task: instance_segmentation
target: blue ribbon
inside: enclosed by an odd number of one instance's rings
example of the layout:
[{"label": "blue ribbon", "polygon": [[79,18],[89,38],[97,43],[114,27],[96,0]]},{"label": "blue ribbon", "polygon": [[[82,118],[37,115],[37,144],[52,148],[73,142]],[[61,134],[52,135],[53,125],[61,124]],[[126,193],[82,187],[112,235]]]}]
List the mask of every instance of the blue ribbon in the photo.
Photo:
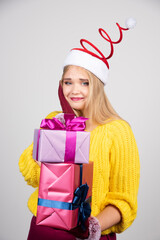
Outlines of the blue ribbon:
[{"label": "blue ribbon", "polygon": [[82,165],[80,165],[80,187],[77,188],[74,193],[74,198],[72,203],[65,202],[38,198],[38,205],[51,208],[55,208],[69,210],[74,210],[78,208],[79,208],[78,221],[78,225],[81,224],[82,229],[85,230],[85,223],[86,219],[90,216],[91,210],[91,208],[89,202],[91,202],[91,197],[88,199],[86,199],[89,187],[87,184],[87,183],[82,185]]},{"label": "blue ribbon", "polygon": [[71,203],[59,201],[51,200],[46,199],[38,198],[38,205],[45,207],[53,208],[62,209],[69,210],[73,210],[77,208],[78,207],[76,207]]}]

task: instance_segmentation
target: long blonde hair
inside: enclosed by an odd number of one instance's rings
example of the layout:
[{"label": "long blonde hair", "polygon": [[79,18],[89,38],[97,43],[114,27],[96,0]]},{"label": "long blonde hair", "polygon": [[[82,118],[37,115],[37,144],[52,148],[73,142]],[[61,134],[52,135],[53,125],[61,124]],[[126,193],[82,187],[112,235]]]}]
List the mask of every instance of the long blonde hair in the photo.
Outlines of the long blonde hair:
[{"label": "long blonde hair", "polygon": [[[118,119],[122,119],[117,113],[112,106],[107,97],[104,90],[104,84],[93,74],[89,71],[85,69],[86,73],[87,72],[89,80],[89,95],[86,104],[85,109],[85,113],[86,111],[88,115],[87,117],[91,118],[93,122],[100,124],[104,124],[110,121]],[[62,78],[60,82],[62,85],[63,88],[63,76],[72,65],[70,65],[65,67],[63,73]],[[74,113],[75,111],[76,116],[81,116],[82,114],[80,111],[73,109]]]}]

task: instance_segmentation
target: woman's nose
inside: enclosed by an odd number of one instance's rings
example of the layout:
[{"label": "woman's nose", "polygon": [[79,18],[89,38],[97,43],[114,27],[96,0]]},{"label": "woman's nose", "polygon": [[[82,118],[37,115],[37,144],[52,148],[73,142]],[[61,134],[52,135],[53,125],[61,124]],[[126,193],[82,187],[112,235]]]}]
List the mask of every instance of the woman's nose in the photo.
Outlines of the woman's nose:
[{"label": "woman's nose", "polygon": [[73,84],[72,87],[72,93],[77,94],[75,93],[79,93],[79,88],[78,84]]}]

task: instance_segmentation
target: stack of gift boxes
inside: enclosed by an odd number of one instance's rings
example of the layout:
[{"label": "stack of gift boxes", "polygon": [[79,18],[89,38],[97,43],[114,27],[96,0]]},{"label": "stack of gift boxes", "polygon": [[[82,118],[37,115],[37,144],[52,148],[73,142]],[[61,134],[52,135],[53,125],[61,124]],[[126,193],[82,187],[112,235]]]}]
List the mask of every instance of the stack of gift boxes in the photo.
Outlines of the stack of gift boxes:
[{"label": "stack of gift boxes", "polygon": [[41,162],[41,167],[39,189],[37,212],[37,220],[36,224],[50,226],[59,229],[69,230],[79,225],[83,227],[84,223],[89,216],[91,211],[90,207],[91,203],[93,169],[93,163],[89,161],[90,132],[84,132],[85,126],[85,118],[81,117],[77,118],[70,114],[63,114],[60,118],[46,119],[42,120],[40,129],[35,129],[34,134],[33,157],[36,160]]}]

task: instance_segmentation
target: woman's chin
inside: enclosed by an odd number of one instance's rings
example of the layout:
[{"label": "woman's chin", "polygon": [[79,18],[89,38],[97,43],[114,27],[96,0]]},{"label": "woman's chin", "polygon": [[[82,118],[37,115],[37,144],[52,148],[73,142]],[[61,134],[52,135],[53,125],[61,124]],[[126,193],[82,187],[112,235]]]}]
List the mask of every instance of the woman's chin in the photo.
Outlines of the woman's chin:
[{"label": "woman's chin", "polygon": [[78,104],[74,104],[70,105],[72,107],[72,109],[80,111],[83,111],[83,107],[79,106],[76,105]]}]

